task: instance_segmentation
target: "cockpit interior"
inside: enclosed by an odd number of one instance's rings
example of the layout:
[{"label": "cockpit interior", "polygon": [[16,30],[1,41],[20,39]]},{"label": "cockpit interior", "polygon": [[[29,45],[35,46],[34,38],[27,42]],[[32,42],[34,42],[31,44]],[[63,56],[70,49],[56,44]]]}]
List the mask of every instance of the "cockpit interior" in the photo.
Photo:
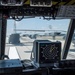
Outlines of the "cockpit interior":
[{"label": "cockpit interior", "polygon": [[75,0],[0,0],[0,74],[3,75],[36,75],[34,74],[43,75],[75,75],[75,34],[74,36],[75,30],[74,32],[75,26]]}]

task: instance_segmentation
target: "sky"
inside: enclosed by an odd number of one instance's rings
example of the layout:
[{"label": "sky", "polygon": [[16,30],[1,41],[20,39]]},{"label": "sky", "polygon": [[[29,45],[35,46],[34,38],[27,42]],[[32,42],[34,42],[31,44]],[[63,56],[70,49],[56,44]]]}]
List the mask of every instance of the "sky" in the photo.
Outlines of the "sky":
[{"label": "sky", "polygon": [[[40,30],[51,30],[49,29],[58,30],[62,30],[67,31],[70,21],[70,19],[66,19],[54,20],[44,20],[42,17],[41,19],[38,17],[34,18],[32,18],[24,19],[20,21],[16,21],[16,29],[27,29]],[[12,33],[14,33],[14,20],[7,20],[7,34],[10,35]],[[21,33],[23,33],[22,31]],[[30,31],[29,33],[31,33]]]}]

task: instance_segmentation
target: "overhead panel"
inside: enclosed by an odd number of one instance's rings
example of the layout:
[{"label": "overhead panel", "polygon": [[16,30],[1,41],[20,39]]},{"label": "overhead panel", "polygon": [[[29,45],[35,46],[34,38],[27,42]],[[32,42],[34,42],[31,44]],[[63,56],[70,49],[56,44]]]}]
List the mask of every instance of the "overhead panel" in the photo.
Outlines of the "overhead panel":
[{"label": "overhead panel", "polygon": [[51,7],[52,5],[52,0],[30,0],[30,6],[43,7]]},{"label": "overhead panel", "polygon": [[75,0],[61,0],[63,1],[59,0],[58,1],[56,0],[52,0],[52,5],[73,5],[75,2]]},{"label": "overhead panel", "polygon": [[71,5],[75,3],[75,0],[71,0],[67,5]]},{"label": "overhead panel", "polygon": [[0,0],[0,5],[3,6],[23,6],[24,0]]},{"label": "overhead panel", "polygon": [[[74,5],[75,4],[75,0],[61,0],[63,1],[59,0],[48,0],[50,1],[52,1],[52,5]],[[26,4],[30,5],[30,2],[33,1],[47,1],[47,0],[26,0],[24,4]]]},{"label": "overhead panel", "polygon": [[0,5],[5,6],[19,6],[28,5],[33,6],[37,6],[42,7],[40,6],[47,7],[51,7],[53,5],[74,5],[75,4],[75,0],[0,0]]},{"label": "overhead panel", "polygon": [[30,0],[28,0],[23,4],[30,4]]},{"label": "overhead panel", "polygon": [[75,6],[74,5],[71,5],[67,6],[62,6],[60,7],[58,12],[57,17],[64,18],[68,18],[75,19]]},{"label": "overhead panel", "polygon": [[[23,19],[25,15],[26,16],[43,16],[44,18],[45,19],[47,18],[44,17],[50,17],[48,19],[52,19],[51,18],[53,19],[58,18],[62,19],[60,18],[70,18],[74,19],[75,17],[75,5],[74,7],[75,3],[75,0],[62,0],[61,2],[61,0],[18,0],[23,2],[23,6],[17,6],[16,3],[18,3],[17,0],[10,0],[6,0],[7,2],[10,1],[10,2],[6,4],[9,4],[5,6],[1,7],[3,6],[0,7],[0,11],[3,11],[3,14],[8,16],[12,16],[13,19],[16,18],[18,19],[19,17],[17,16],[21,16],[23,17],[19,19]],[[45,3],[44,4],[45,4],[47,5],[42,5],[42,3],[40,6],[39,4],[37,8],[36,5],[32,5],[34,4],[30,5],[30,3],[32,1],[35,3],[35,1],[37,2],[36,3],[42,2],[41,3],[44,1]],[[47,3],[50,2],[49,4],[51,3],[51,5],[49,5],[47,4],[46,3]],[[12,3],[11,1],[12,1],[14,2]],[[16,8],[13,7],[14,5],[15,7]],[[11,3],[11,6],[8,5],[10,5]]]}]

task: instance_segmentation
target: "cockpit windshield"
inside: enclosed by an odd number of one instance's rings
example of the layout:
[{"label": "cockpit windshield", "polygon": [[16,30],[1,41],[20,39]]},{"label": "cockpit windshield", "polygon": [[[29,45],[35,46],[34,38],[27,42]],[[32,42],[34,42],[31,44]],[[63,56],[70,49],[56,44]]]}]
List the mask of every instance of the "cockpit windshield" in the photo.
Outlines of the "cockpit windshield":
[{"label": "cockpit windshield", "polygon": [[[50,19],[52,20],[46,20],[40,17],[34,17],[36,18],[32,18],[24,19],[20,21],[11,20],[7,20],[7,28],[6,41],[5,54],[9,56],[10,59],[14,59],[18,58],[22,60],[29,59],[27,60],[31,60],[31,53],[33,48],[33,44],[34,40],[43,40],[56,41],[60,41],[61,43],[61,55],[62,55],[64,44],[66,40],[64,39],[68,36],[66,36],[68,29],[70,21],[70,19],[63,19],[57,20],[59,19],[55,20]],[[70,48],[67,58],[69,59],[73,59],[75,55],[74,51],[75,47],[75,43],[74,40],[75,42],[75,37],[73,36],[72,42]]]}]

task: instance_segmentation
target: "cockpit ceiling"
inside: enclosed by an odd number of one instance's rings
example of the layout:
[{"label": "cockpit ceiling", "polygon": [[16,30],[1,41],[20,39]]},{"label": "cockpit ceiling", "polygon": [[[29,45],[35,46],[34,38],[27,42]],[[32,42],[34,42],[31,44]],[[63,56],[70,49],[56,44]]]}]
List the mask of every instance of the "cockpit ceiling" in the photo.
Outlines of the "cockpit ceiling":
[{"label": "cockpit ceiling", "polygon": [[[52,5],[75,5],[75,0],[50,0],[52,1]],[[30,1],[32,0],[26,0],[24,4],[25,6],[26,4],[30,5]],[[39,0],[37,0],[37,1],[38,1]],[[45,0],[42,0],[43,1]],[[40,0],[40,1],[41,1],[41,0]]]},{"label": "cockpit ceiling", "polygon": [[[0,13],[4,14],[3,15],[8,17],[9,19],[11,17],[15,19],[19,17],[19,16],[23,16],[21,17],[24,18],[24,16],[30,16],[35,17],[36,16],[40,16],[44,17],[44,19],[48,19],[48,20],[53,18],[54,19],[68,19],[66,18],[71,19],[75,19],[75,0],[25,0],[21,0],[23,1],[23,5],[21,6],[14,6],[16,5],[13,6],[14,1],[13,3],[9,2],[8,5],[9,6],[0,6]],[[45,1],[45,3],[46,5],[41,7],[41,6],[38,5],[39,2],[44,2]],[[48,7],[47,7],[46,1],[47,3],[52,2],[52,6]],[[14,0],[10,0],[8,1],[12,1]],[[35,2],[36,1],[36,4],[34,4]],[[47,17],[48,17],[50,18],[45,18]],[[33,3],[30,2],[32,1]]]},{"label": "cockpit ceiling", "polygon": [[28,5],[33,6],[37,6],[50,7],[56,5],[75,5],[75,0],[0,0],[0,5],[5,6],[19,6]]}]

